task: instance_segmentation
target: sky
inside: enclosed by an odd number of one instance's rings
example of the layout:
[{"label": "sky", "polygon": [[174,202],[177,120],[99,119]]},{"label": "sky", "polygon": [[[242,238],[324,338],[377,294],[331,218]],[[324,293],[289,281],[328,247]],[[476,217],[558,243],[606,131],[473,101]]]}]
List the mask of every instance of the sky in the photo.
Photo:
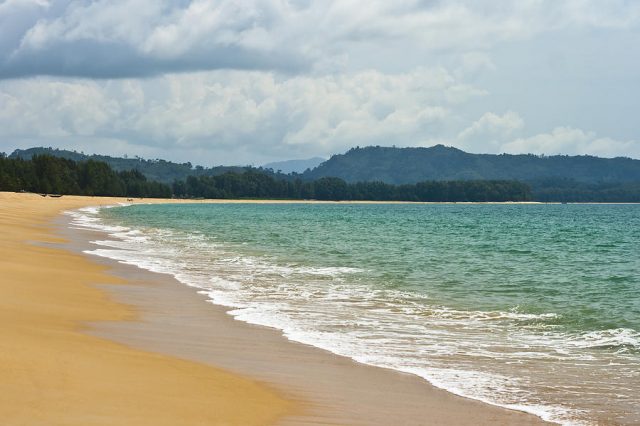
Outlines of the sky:
[{"label": "sky", "polygon": [[253,164],[342,153],[354,146],[452,146],[474,153],[526,153],[640,157],[640,1],[636,0],[367,0],[247,0],[239,1],[197,0],[0,0],[0,151],[9,153],[18,147],[47,146],[100,154],[137,156],[206,165]]}]

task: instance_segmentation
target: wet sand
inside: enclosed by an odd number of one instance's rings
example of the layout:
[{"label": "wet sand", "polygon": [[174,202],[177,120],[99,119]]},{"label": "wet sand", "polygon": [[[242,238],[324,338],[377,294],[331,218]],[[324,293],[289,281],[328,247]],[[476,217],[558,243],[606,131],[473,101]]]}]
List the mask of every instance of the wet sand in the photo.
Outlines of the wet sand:
[{"label": "wet sand", "polygon": [[[114,276],[127,281],[126,285],[98,285],[115,300],[132,306],[140,317],[135,321],[93,321],[87,324],[87,332],[94,336],[118,342],[133,348],[164,354],[220,368],[241,376],[251,377],[268,384],[287,399],[295,402],[300,411],[278,419],[277,424],[290,425],[525,425],[545,424],[541,419],[529,414],[508,410],[457,396],[434,387],[417,376],[365,365],[317,348],[289,341],[282,336],[279,330],[243,323],[226,314],[227,309],[207,302],[205,297],[167,275],[162,275],[94,256],[88,256],[91,261],[100,263]],[[70,241],[66,246],[76,252],[96,248],[88,241],[105,238],[99,232],[68,229],[66,218],[57,218],[58,230]]]},{"label": "wet sand", "polygon": [[90,205],[114,204],[124,199],[79,197],[46,198],[35,194],[0,193],[0,396],[0,424],[5,425],[257,425],[273,424],[282,417],[298,412],[301,408],[275,389],[252,378],[227,371],[214,364],[179,358],[166,351],[150,351],[139,345],[125,345],[89,334],[87,323],[135,324],[140,315],[132,306],[114,301],[98,284],[112,289],[129,287],[128,281],[106,272],[109,268],[89,260],[86,256],[55,247],[65,242],[54,234],[51,222],[63,210]]}]

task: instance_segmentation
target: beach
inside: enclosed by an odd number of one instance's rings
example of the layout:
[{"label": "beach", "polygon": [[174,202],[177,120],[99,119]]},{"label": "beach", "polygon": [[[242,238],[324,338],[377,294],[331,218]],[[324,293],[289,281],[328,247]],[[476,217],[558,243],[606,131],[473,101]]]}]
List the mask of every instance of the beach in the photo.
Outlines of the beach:
[{"label": "beach", "polygon": [[106,272],[108,268],[88,261],[85,256],[50,246],[62,242],[51,226],[51,222],[61,211],[88,205],[115,204],[123,199],[66,197],[54,199],[33,194],[15,194],[1,193],[0,198],[0,252],[2,276],[0,280],[0,340],[2,347],[0,351],[0,417],[5,425],[56,424],[74,425],[125,424],[147,425],[203,424],[257,425],[270,424],[295,409],[295,405],[278,393],[251,379],[199,363],[129,347],[90,335],[86,323],[100,321],[135,321],[139,314],[132,306],[112,301],[96,284],[121,285],[125,282]]},{"label": "beach", "polygon": [[0,225],[2,230],[0,298],[2,318],[0,364],[2,372],[0,411],[6,424],[280,424],[408,424],[543,424],[535,416],[466,399],[434,387],[417,376],[365,365],[311,346],[289,341],[276,329],[243,323],[226,314],[227,309],[207,303],[205,297],[166,274],[157,274],[102,258],[82,254],[98,236],[93,232],[70,229],[62,211],[88,206],[111,205],[127,200],[86,197],[43,198],[38,195],[0,193]]}]

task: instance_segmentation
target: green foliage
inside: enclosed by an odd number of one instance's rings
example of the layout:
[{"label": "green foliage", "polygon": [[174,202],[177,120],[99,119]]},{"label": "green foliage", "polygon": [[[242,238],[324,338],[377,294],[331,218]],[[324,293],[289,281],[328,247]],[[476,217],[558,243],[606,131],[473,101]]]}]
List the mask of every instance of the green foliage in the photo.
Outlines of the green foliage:
[{"label": "green foliage", "polygon": [[[139,197],[235,198],[402,201],[522,201],[531,200],[553,202],[640,202],[640,161],[626,158],[606,159],[586,156],[572,157],[565,156],[541,157],[530,155],[482,155],[468,154],[456,149],[438,146],[430,148],[355,148],[343,155],[335,156],[314,170],[299,174],[284,175],[261,169],[232,167],[208,169],[158,160],[124,159],[105,157],[119,166],[136,165],[126,170],[118,170],[106,163],[80,153],[42,148],[14,152],[9,158],[0,152],[0,190],[87,195],[105,195]],[[159,171],[165,176],[174,176],[172,185],[157,182],[147,174]],[[56,155],[37,155],[42,152]]]},{"label": "green foliage", "polygon": [[41,155],[45,155],[68,159],[78,162],[85,162],[91,160],[108,164],[114,171],[118,172],[136,170],[140,172],[150,180],[156,181],[168,184],[176,180],[183,180],[190,176],[210,176],[222,174],[230,171],[241,172],[249,168],[244,167],[228,166],[221,166],[210,168],[206,168],[199,166],[193,167],[191,163],[176,163],[160,159],[150,160],[139,158],[121,158],[102,155],[87,155],[73,151],[63,150],[51,148],[36,147],[23,150],[16,150],[11,154],[10,158],[20,158],[28,160],[35,156]]},{"label": "green foliage", "polygon": [[544,202],[631,202],[640,203],[640,182],[604,183],[590,183],[578,182],[571,179],[549,178],[547,179],[542,179],[531,182],[533,196],[536,200]]},{"label": "green foliage", "polygon": [[396,186],[379,182],[362,182],[348,185],[343,179],[327,177],[306,183],[300,179],[290,180],[277,179],[266,174],[254,171],[247,171],[243,173],[231,172],[216,176],[189,177],[186,181],[177,181],[172,185],[175,196],[187,198],[252,198],[340,200],[406,201],[454,201],[458,202],[485,201],[527,201],[531,199],[530,191],[527,185],[513,181],[434,181]]},{"label": "green foliage", "polygon": [[430,148],[401,148],[379,147],[353,148],[343,155],[335,155],[315,169],[304,173],[303,178],[309,180],[318,179],[322,177],[338,177],[348,182],[361,182],[380,181],[393,184],[411,184],[423,181],[438,180],[513,180],[528,182],[545,178],[562,178],[587,183],[640,182],[640,161],[627,158],[618,158],[608,159],[589,156],[557,156],[472,154],[453,148],[438,145]]},{"label": "green foliage", "polygon": [[78,162],[64,158],[45,155],[35,155],[29,160],[0,156],[0,190],[7,191],[22,191],[57,194],[100,196],[164,197],[171,197],[171,188],[167,185],[149,181],[139,172],[135,171],[115,172],[105,163],[91,160],[82,162]]},{"label": "green foliage", "polygon": [[[421,188],[417,192],[428,198],[442,199],[445,188],[433,188],[417,182],[432,181],[477,181],[471,187],[487,180],[518,181],[526,183],[532,188],[532,196],[535,201],[557,202],[640,202],[640,160],[625,158],[608,159],[589,156],[558,156],[470,154],[457,149],[439,145],[429,148],[399,148],[377,147],[355,148],[342,155],[336,155],[315,169],[304,173],[302,179],[313,180],[329,176],[338,177],[348,182],[371,182],[376,181],[399,185],[416,184]],[[499,198],[499,193],[486,193],[487,197],[493,199]]]}]

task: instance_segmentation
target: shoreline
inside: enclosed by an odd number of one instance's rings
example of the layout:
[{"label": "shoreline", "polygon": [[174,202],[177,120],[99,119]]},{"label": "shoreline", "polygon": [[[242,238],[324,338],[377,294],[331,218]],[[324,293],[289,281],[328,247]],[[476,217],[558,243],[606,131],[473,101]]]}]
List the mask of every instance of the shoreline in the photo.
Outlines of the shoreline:
[{"label": "shoreline", "polygon": [[[92,261],[106,266],[110,274],[126,279],[129,283],[123,286],[100,286],[115,300],[132,304],[140,315],[139,321],[91,323],[89,333],[139,349],[162,353],[217,367],[267,383],[279,392],[305,408],[303,415],[285,417],[277,424],[424,424],[427,418],[429,424],[547,424],[532,414],[512,410],[461,397],[435,387],[418,376],[363,364],[318,348],[287,340],[278,330],[237,321],[225,312],[231,309],[207,303],[207,298],[168,275],[158,274],[101,257],[86,255]],[[70,229],[59,217],[56,225],[72,243],[72,251],[82,251],[91,248],[90,240],[100,233],[96,231]],[[238,203],[251,202],[247,200],[231,200]],[[257,202],[273,203],[268,200],[253,200]]]},{"label": "shoreline", "polygon": [[125,199],[80,197],[44,198],[34,194],[0,193],[0,266],[2,273],[0,280],[0,390],[0,415],[4,424],[97,425],[130,424],[141,425],[210,424],[248,425],[272,424],[283,416],[298,412],[300,407],[272,388],[251,378],[231,373],[225,370],[161,353],[137,349],[88,334],[86,324],[96,322],[136,322],[141,314],[131,305],[116,302],[94,283],[115,288],[128,282],[107,272],[107,268],[75,252],[60,247],[65,243],[51,222],[64,211],[92,205],[117,204]]}]

